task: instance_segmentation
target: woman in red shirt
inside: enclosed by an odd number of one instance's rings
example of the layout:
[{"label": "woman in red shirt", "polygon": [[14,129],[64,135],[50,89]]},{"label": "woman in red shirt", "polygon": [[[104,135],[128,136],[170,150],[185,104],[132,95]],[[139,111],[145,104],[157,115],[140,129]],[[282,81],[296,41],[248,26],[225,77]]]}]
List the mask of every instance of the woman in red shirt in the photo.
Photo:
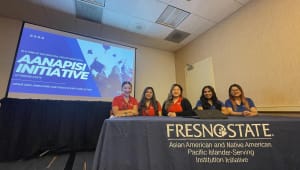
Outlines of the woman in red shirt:
[{"label": "woman in red shirt", "polygon": [[113,101],[112,102],[112,108],[113,116],[119,117],[130,116],[134,116],[138,115],[138,103],[136,99],[130,95],[132,91],[132,84],[128,81],[126,81],[122,83],[122,94],[118,96],[114,97]]},{"label": "woman in red shirt", "polygon": [[164,116],[174,117],[179,116],[188,116],[195,115],[195,113],[193,112],[191,104],[188,99],[184,98],[182,95],[182,91],[183,91],[182,87],[178,84],[173,84],[170,91],[167,99],[164,103],[162,109],[163,109],[162,112]]},{"label": "woman in red shirt", "polygon": [[142,99],[140,101],[138,109],[139,114],[143,116],[161,116],[162,112],[162,109],[160,104],[156,99],[154,89],[151,87],[146,87],[143,92]]}]

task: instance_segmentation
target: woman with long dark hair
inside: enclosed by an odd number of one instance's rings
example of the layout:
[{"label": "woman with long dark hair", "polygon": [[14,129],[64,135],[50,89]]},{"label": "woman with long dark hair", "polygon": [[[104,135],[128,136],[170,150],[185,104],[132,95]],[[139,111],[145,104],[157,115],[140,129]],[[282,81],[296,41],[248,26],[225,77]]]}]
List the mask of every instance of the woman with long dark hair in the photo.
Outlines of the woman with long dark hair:
[{"label": "woman with long dark hair", "polygon": [[188,99],[183,97],[182,94],[183,90],[181,86],[178,84],[173,84],[168,95],[168,97],[164,103],[162,109],[164,117],[165,116],[173,117],[180,116],[190,116],[195,114],[192,109],[192,107]]},{"label": "woman with long dark hair", "polygon": [[162,109],[160,104],[156,99],[155,93],[153,88],[151,87],[146,87],[143,92],[142,97],[139,103],[138,111],[141,116],[161,116],[162,114]]},{"label": "woman with long dark hair", "polygon": [[215,109],[219,110],[223,113],[226,114],[227,112],[224,103],[219,100],[218,99],[215,91],[213,87],[208,85],[203,87],[202,90],[201,96],[196,105],[196,109],[199,110],[211,110]]},{"label": "woman with long dark hair", "polygon": [[229,88],[229,99],[226,100],[225,105],[227,109],[229,115],[242,116],[256,116],[258,113],[254,103],[253,100],[247,97],[245,97],[243,90],[241,86],[237,84],[232,84]]}]

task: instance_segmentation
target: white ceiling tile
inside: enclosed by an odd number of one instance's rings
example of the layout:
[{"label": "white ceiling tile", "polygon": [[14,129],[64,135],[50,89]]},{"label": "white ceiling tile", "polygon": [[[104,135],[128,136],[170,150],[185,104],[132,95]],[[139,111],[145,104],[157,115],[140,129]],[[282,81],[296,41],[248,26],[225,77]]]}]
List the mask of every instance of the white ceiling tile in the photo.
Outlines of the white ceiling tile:
[{"label": "white ceiling tile", "polygon": [[151,23],[144,20],[143,20],[136,18],[131,18],[127,21],[129,21],[127,28],[127,30],[131,32],[135,32],[141,34],[145,34],[149,28],[149,26]]},{"label": "white ceiling tile", "polygon": [[164,39],[174,30],[171,28],[167,27],[157,24],[152,24],[149,28],[147,32],[144,34],[150,37],[152,37],[160,39]]},{"label": "white ceiling tile", "polygon": [[107,25],[116,27],[117,28],[127,28],[127,27],[129,23],[129,21],[131,17],[126,15],[123,15],[119,13],[117,13],[108,9],[104,9],[103,12],[102,19],[102,23]]},{"label": "white ceiling tile", "polygon": [[189,1],[177,0],[173,0],[171,4],[177,7],[193,13],[215,22],[218,22],[225,18],[229,15],[231,14],[241,7],[241,4],[233,0],[197,0]]},{"label": "white ceiling tile", "polygon": [[149,26],[149,27],[147,31],[146,33],[145,31],[145,35],[150,36],[161,39],[165,39],[173,30],[172,28],[164,26],[159,24],[154,23],[150,25]]},{"label": "white ceiling tile", "polygon": [[166,7],[167,5],[156,0],[150,0],[152,1],[146,0],[125,0],[127,1],[121,0],[107,0],[106,3],[105,8],[113,11],[120,14],[129,16],[136,17],[149,21],[155,22],[156,20],[160,15]]},{"label": "white ceiling tile", "polygon": [[199,16],[192,14],[191,15],[187,17],[187,19],[182,22],[177,28],[177,29],[190,33],[194,34],[197,33],[202,33],[206,31],[211,27],[215,25],[216,23],[209,21]]},{"label": "white ceiling tile", "polygon": [[124,17],[120,16],[117,14],[112,12],[108,12],[108,10],[105,10],[103,17],[103,23],[107,25],[114,26],[114,27],[121,28],[130,32],[138,33],[139,34],[143,34],[143,35],[157,38],[164,39],[166,35],[168,35],[173,29],[170,28],[165,26],[143,20],[138,18],[130,17]]},{"label": "white ceiling tile", "polygon": [[[2,3],[0,7],[0,15],[27,21],[41,25],[50,26],[53,28],[62,28],[66,30],[77,32],[87,32],[88,35],[99,36],[113,40],[123,40],[129,42],[134,42],[162,49],[176,49],[192,40],[219,22],[233,13],[242,6],[252,0],[193,0],[189,1],[185,0],[106,0],[106,4],[103,8],[102,24],[97,24],[92,22],[81,20],[76,18],[75,3],[76,0],[9,0]],[[189,17],[176,28],[177,29],[191,34],[180,44],[169,42],[163,39],[174,29],[154,23],[168,5],[171,5],[191,13]],[[130,32],[127,36],[123,35],[126,31]],[[103,29],[98,29],[100,27]]]}]

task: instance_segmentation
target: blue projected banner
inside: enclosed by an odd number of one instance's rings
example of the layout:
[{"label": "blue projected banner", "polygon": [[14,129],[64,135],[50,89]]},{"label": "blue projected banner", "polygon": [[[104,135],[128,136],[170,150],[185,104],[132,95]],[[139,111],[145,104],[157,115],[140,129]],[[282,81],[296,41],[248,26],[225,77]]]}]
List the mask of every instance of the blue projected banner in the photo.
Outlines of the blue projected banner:
[{"label": "blue projected banner", "polygon": [[128,47],[76,35],[46,28],[25,23],[23,27],[12,73],[8,90],[8,97],[21,98],[41,98],[58,99],[89,100],[105,99],[110,100],[115,96],[120,94],[122,81],[131,81],[134,85],[135,53],[135,49]]}]

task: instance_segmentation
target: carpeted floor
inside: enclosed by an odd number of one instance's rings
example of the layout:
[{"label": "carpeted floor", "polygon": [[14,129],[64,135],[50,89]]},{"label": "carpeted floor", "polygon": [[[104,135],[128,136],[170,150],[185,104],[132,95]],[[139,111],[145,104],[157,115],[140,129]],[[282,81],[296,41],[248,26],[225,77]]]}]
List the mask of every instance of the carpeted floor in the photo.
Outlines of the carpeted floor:
[{"label": "carpeted floor", "polygon": [[69,153],[56,155],[50,154],[42,157],[30,159],[31,160],[20,160],[12,162],[0,162],[0,170],[91,170],[93,160],[94,152],[79,152],[75,153]]}]

